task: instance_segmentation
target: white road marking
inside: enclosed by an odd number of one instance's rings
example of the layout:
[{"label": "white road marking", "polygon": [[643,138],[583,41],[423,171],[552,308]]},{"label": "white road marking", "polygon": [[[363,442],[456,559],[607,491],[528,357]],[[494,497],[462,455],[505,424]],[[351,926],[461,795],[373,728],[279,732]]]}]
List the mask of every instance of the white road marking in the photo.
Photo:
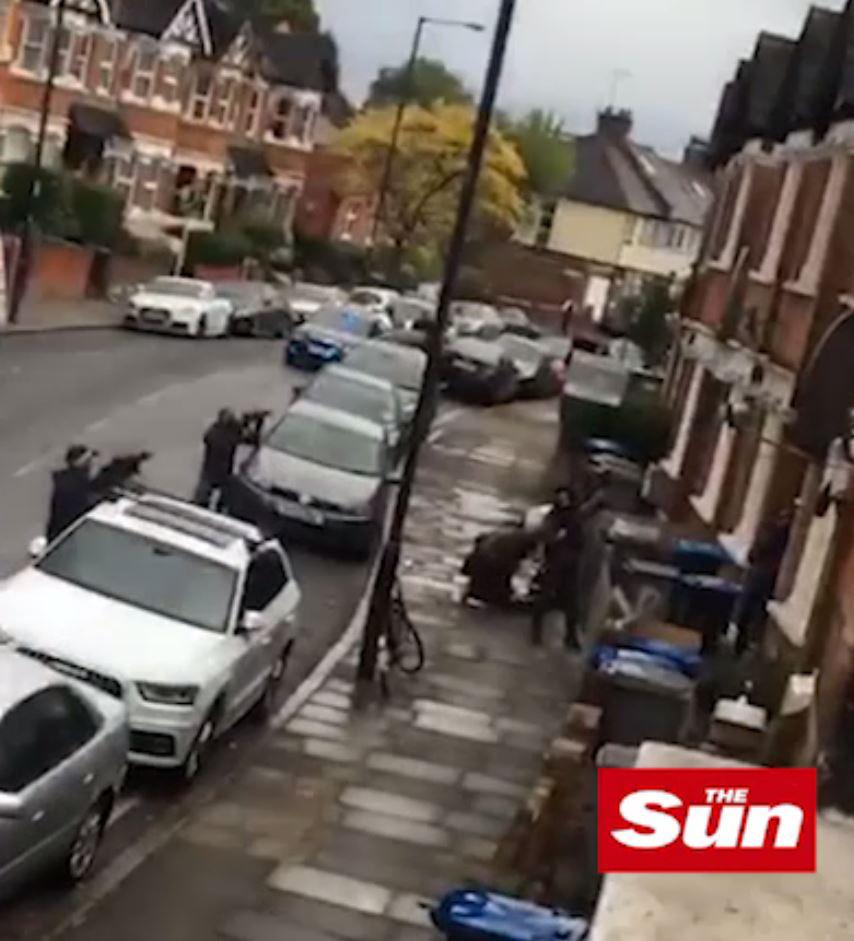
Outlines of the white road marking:
[{"label": "white road marking", "polygon": [[167,392],[169,387],[156,390],[153,392],[138,399],[136,404],[139,405],[149,406],[154,404],[164,397]]},{"label": "white road marking", "polygon": [[24,477],[36,470],[49,460],[50,455],[43,455],[26,464],[14,472],[13,476],[16,480]]},{"label": "white road marking", "polygon": [[435,421],[433,425],[433,429],[427,439],[428,443],[432,444],[438,441],[447,429],[447,426],[461,416],[465,411],[460,408],[454,408],[440,415]]},{"label": "white road marking", "polygon": [[94,433],[104,428],[109,423],[109,419],[105,417],[99,420],[93,421],[86,426],[84,430],[88,433]]},{"label": "white road marking", "polygon": [[111,814],[108,826],[113,826],[128,814],[137,808],[141,803],[141,799],[135,796],[133,797],[122,797],[116,803],[112,814]]}]

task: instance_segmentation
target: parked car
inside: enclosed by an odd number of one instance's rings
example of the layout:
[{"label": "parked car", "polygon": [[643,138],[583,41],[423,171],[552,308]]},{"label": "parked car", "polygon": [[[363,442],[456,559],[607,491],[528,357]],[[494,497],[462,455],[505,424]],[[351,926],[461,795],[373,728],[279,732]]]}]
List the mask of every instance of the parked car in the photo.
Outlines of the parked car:
[{"label": "parked car", "polygon": [[444,367],[444,376],[447,392],[453,397],[486,405],[493,405],[511,401],[517,394],[519,383],[519,375],[512,361],[498,342],[483,340],[471,337],[463,337],[454,340],[449,344],[448,353]]},{"label": "parked car", "polygon": [[394,302],[392,310],[392,319],[396,328],[401,329],[423,328],[427,325],[435,322],[437,310],[436,304],[415,296],[407,295],[399,298]]},{"label": "parked car", "polygon": [[289,335],[296,323],[293,316],[288,309],[283,291],[272,285],[259,281],[227,281],[216,283],[218,295],[232,304],[232,314],[230,324],[232,333],[239,336],[282,338]]},{"label": "parked car", "polygon": [[491,305],[478,302],[458,301],[451,304],[451,328],[454,335],[461,337],[476,337],[486,340],[495,340],[504,330],[504,323],[496,308]]},{"label": "parked car", "polygon": [[340,362],[350,349],[368,338],[381,335],[383,327],[376,315],[358,308],[330,306],[319,312],[313,319],[295,330],[285,348],[285,364],[306,370],[317,370],[331,363]]},{"label": "parked car", "polygon": [[558,394],[562,386],[561,378],[563,373],[562,363],[555,364],[555,360],[538,342],[518,335],[505,333],[497,341],[507,356],[511,359],[519,377],[518,395],[527,398],[549,398]]},{"label": "parked car", "polygon": [[347,303],[359,307],[376,315],[386,318],[386,328],[390,329],[394,324],[393,319],[394,306],[400,298],[400,294],[397,290],[385,287],[369,286],[361,286],[353,289],[350,293]]},{"label": "parked car", "polygon": [[504,332],[516,335],[530,339],[537,339],[542,336],[542,331],[532,323],[526,312],[520,308],[512,307],[507,308],[502,308],[499,313],[504,326]]},{"label": "parked car", "polygon": [[287,292],[287,308],[295,322],[304,321],[309,321],[324,308],[343,304],[347,296],[339,287],[306,282],[295,282]]},{"label": "parked car", "polygon": [[365,419],[374,423],[384,432],[391,448],[396,454],[402,441],[404,426],[400,394],[390,381],[334,364],[322,372],[302,395],[303,400],[315,402]]},{"label": "parked car", "polygon": [[165,277],[156,278],[140,286],[138,290],[130,296],[123,320],[124,325],[130,328],[177,334],[196,337],[226,336],[229,332],[232,307],[230,301],[218,295],[216,287],[212,282],[189,278]]},{"label": "parked car", "polygon": [[300,399],[262,441],[261,445],[242,466],[231,492],[230,509],[238,517],[309,539],[320,539],[335,547],[364,557],[370,553],[382,527],[389,483],[393,476],[391,451],[382,429],[375,423],[317,402]]},{"label": "parked car", "polygon": [[0,897],[6,897],[30,878],[57,865],[68,882],[84,879],[93,866],[100,841],[125,775],[128,744],[127,714],[122,703],[57,673],[53,670],[4,646],[0,648]]},{"label": "parked car", "polygon": [[383,335],[383,342],[389,343],[420,350],[426,354],[429,348],[429,335],[426,329],[417,327],[406,329],[395,329]]},{"label": "parked car", "polygon": [[129,760],[135,764],[178,769],[188,782],[196,776],[214,739],[254,708],[261,714],[271,708],[295,639],[300,590],[286,555],[277,541],[267,541],[257,528],[176,500],[146,495],[101,504],[45,550],[41,539],[31,547],[36,561],[0,586],[0,626],[21,651],[85,682],[127,705],[131,722]]},{"label": "parked car", "polygon": [[542,336],[538,342],[552,361],[554,370],[559,379],[560,385],[564,385],[573,354],[574,345],[571,337],[557,335],[557,336]]},{"label": "parked car", "polygon": [[427,365],[427,356],[422,350],[387,342],[383,339],[364,343],[349,352],[346,362],[347,368],[390,381],[397,389],[401,397],[403,420],[407,434],[414,419]]}]

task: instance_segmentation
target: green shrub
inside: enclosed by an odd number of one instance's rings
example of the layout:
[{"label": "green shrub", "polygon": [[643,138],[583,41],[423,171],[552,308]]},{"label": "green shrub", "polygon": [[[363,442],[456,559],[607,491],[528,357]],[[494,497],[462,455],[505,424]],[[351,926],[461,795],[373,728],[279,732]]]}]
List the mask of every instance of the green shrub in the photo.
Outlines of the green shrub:
[{"label": "green shrub", "polygon": [[69,214],[77,230],[75,235],[82,243],[108,248],[116,248],[122,240],[124,203],[122,197],[109,187],[76,179],[68,181],[67,190]]},{"label": "green shrub", "polygon": [[186,267],[190,270],[199,265],[207,265],[215,267],[228,267],[241,264],[245,259],[252,256],[252,247],[247,238],[238,232],[195,232],[190,235],[187,252]]},{"label": "green shrub", "polygon": [[3,177],[4,198],[0,215],[0,223],[4,229],[16,229],[23,225],[26,220],[29,207],[32,220],[41,229],[50,234],[61,234],[67,223],[66,205],[62,177],[55,172],[44,168],[38,171],[29,163],[15,163],[8,166]]}]

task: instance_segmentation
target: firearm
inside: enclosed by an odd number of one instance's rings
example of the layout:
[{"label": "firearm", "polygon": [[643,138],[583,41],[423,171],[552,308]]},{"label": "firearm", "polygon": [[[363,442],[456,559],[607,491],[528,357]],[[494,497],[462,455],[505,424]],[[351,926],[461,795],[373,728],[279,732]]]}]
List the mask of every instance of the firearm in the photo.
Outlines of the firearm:
[{"label": "firearm", "polygon": [[257,447],[260,441],[266,419],[272,414],[270,410],[255,410],[246,412],[241,415],[239,420],[241,432],[241,436],[243,443]]},{"label": "firearm", "polygon": [[152,458],[152,452],[142,451],[116,456],[102,467],[101,467],[93,481],[93,489],[100,494],[107,494],[119,488],[125,487],[132,479],[140,474],[143,464]]}]

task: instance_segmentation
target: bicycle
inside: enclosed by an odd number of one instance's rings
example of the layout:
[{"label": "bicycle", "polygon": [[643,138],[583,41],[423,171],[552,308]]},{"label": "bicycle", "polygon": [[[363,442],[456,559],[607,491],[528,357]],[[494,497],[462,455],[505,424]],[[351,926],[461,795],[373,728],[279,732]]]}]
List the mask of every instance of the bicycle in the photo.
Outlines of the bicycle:
[{"label": "bicycle", "polygon": [[426,659],[425,651],[422,639],[409,615],[406,605],[400,578],[396,577],[391,594],[388,620],[385,633],[381,640],[378,655],[378,673],[381,690],[384,698],[388,699],[390,695],[389,677],[392,670],[397,669],[405,675],[415,675],[423,669]]}]

